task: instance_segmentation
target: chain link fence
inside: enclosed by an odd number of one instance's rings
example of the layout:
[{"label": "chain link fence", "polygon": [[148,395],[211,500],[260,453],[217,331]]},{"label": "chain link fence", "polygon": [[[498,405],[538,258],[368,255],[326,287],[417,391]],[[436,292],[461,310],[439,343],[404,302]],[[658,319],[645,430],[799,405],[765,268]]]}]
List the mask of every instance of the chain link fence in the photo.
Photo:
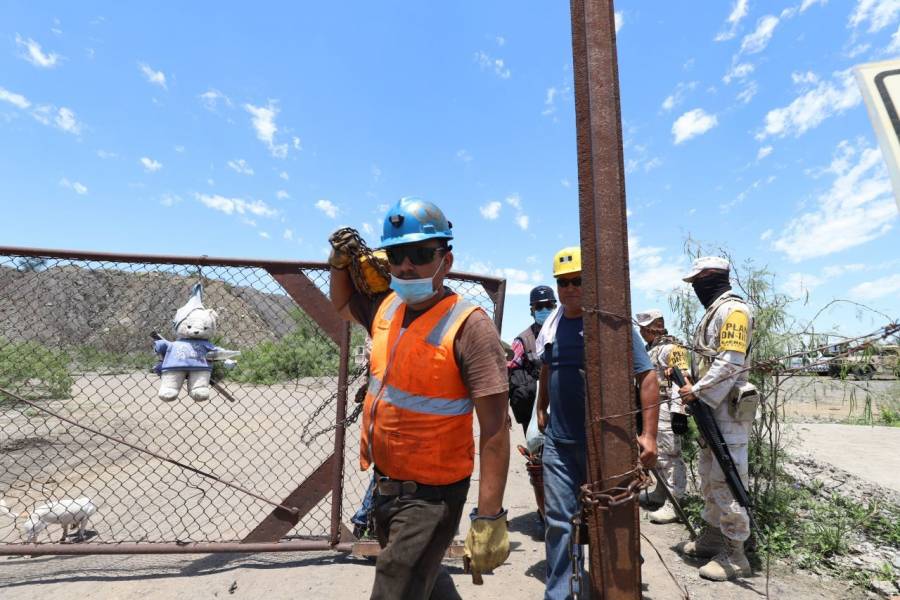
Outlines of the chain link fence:
[{"label": "chain link fence", "polygon": [[[339,410],[341,369],[345,367],[347,412],[352,414],[357,390],[365,384],[364,330],[352,326],[341,360],[346,331],[326,300],[330,274],[325,264],[108,255],[0,248],[0,386],[33,403],[27,404],[0,393],[0,493],[6,505],[0,511],[0,547],[60,542],[66,516],[87,500],[93,507],[81,545],[96,548],[109,544],[140,544],[165,550],[171,546],[232,543],[257,539],[253,533],[273,512],[273,504],[282,504],[333,455],[344,468],[326,479],[328,488],[317,495],[303,494],[309,505],[283,540],[330,540],[332,548],[365,494],[369,475],[358,470],[359,421],[348,423],[341,447]],[[218,329],[211,341],[222,348],[242,351],[233,370],[215,366],[210,400],[195,403],[183,388],[177,400],[167,403],[157,397],[160,379],[152,370],[158,358],[152,350],[152,333],[173,338],[171,320],[197,282],[204,283],[204,305],[219,312]],[[503,280],[453,275],[447,284],[470,301],[482,306],[500,327]],[[72,424],[89,426],[99,435]],[[73,527],[66,541],[75,542]]]}]

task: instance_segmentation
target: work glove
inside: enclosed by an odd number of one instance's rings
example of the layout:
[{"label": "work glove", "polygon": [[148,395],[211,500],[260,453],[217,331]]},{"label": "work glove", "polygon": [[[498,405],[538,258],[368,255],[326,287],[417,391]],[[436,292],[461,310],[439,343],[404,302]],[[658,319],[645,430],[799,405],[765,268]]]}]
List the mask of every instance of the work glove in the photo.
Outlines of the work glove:
[{"label": "work glove", "polygon": [[350,264],[353,254],[359,250],[358,233],[352,228],[346,227],[337,230],[330,235],[329,242],[332,247],[328,262],[333,267],[337,269],[344,269]]},{"label": "work glove", "polygon": [[491,516],[479,515],[476,507],[470,515],[471,526],[465,541],[465,550],[464,565],[466,570],[471,572],[474,584],[481,585],[481,573],[489,573],[505,562],[510,553],[507,525],[507,510],[502,510],[496,515]]}]

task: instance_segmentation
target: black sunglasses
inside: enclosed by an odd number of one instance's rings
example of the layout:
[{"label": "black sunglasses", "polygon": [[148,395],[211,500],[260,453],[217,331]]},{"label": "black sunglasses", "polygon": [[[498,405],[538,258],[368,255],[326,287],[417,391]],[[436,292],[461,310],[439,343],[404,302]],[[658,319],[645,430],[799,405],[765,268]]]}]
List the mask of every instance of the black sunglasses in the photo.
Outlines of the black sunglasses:
[{"label": "black sunglasses", "polygon": [[556,303],[554,302],[545,301],[537,303],[532,306],[533,310],[552,309],[556,308]]},{"label": "black sunglasses", "polygon": [[434,247],[412,246],[398,246],[386,248],[386,253],[390,264],[397,266],[401,265],[405,258],[409,258],[410,262],[414,265],[419,266],[431,263],[434,259],[436,252],[441,251],[447,252],[451,247]]},{"label": "black sunglasses", "polygon": [[579,288],[582,284],[582,277],[574,277],[576,278],[562,279],[557,279],[557,284],[560,288],[564,288],[570,285],[573,285]]}]

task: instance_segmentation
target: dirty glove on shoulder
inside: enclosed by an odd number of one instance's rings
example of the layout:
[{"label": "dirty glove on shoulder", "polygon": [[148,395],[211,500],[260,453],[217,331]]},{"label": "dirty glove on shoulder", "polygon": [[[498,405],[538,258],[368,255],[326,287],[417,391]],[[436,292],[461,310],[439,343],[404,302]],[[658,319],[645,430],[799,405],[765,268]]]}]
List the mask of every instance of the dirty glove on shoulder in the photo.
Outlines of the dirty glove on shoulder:
[{"label": "dirty glove on shoulder", "polygon": [[473,574],[489,573],[504,563],[510,554],[510,550],[507,527],[507,512],[504,508],[496,515],[489,516],[479,515],[475,507],[470,515],[471,526],[465,541],[465,557]]},{"label": "dirty glove on shoulder", "polygon": [[359,251],[358,233],[353,228],[345,227],[334,231],[329,238],[329,242],[332,247],[328,262],[333,267],[337,269],[344,269],[350,264],[353,254]]}]

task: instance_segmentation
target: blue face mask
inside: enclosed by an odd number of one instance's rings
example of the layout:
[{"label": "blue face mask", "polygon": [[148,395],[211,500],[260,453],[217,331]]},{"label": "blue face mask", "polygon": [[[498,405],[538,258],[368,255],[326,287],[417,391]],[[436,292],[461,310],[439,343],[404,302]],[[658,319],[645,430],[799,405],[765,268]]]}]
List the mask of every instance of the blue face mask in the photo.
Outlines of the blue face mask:
[{"label": "blue face mask", "polygon": [[432,277],[413,279],[402,279],[398,277],[391,277],[390,288],[397,293],[400,298],[404,303],[413,305],[422,303],[432,298],[438,292],[434,288],[433,279],[443,264],[444,260],[443,257]]},{"label": "blue face mask", "polygon": [[545,308],[534,311],[534,319],[537,324],[542,325],[552,312],[553,309]]}]

